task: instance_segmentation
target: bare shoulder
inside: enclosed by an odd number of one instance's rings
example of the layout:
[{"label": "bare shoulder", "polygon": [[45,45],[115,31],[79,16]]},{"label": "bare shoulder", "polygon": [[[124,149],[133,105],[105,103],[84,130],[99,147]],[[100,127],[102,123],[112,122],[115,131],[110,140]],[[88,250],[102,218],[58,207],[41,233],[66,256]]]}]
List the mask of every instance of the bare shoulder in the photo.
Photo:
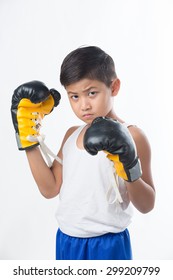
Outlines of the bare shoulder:
[{"label": "bare shoulder", "polygon": [[66,141],[72,134],[76,129],[78,129],[79,126],[72,126],[74,127],[70,127],[65,134],[63,141],[63,145]]},{"label": "bare shoulder", "polygon": [[[60,184],[61,186],[62,180],[62,166],[59,162],[58,163],[55,159],[51,168],[53,173],[54,173],[55,178],[57,178],[57,181],[61,182]],[[78,127],[79,126],[74,126],[70,128],[69,128],[65,134],[64,138],[61,145],[60,149],[57,155],[58,155],[58,156],[62,161],[63,163],[63,152],[62,154],[63,147],[65,143],[70,136]]]},{"label": "bare shoulder", "polygon": [[60,158],[62,158],[62,149],[64,145],[67,140],[79,126],[73,126],[69,128],[66,132],[63,140],[61,146],[60,150],[58,154],[59,154]]},{"label": "bare shoulder", "polygon": [[146,135],[142,129],[136,126],[129,126],[129,130],[134,140],[137,147],[138,148],[145,150],[145,149],[150,150],[150,145],[148,139]]}]

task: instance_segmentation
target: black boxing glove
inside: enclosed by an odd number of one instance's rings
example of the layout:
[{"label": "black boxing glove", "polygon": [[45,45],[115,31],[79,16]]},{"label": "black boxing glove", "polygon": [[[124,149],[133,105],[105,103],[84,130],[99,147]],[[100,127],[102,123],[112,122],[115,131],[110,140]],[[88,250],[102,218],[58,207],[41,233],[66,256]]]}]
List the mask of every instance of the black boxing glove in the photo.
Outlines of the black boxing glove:
[{"label": "black boxing glove", "polygon": [[41,121],[45,115],[49,114],[59,103],[61,97],[58,91],[54,89],[48,89],[45,84],[39,81],[32,81],[27,83],[23,84],[16,88],[12,97],[11,112],[13,124],[15,129],[17,142],[19,150],[25,150],[32,147],[36,146],[40,143],[36,142],[32,142],[28,140],[28,136],[39,136],[40,125]]},{"label": "black boxing glove", "polygon": [[119,122],[110,118],[104,117],[98,117],[93,121],[91,125],[86,131],[84,137],[84,147],[88,153],[92,155],[96,155],[100,151],[106,151],[107,156],[110,160],[114,162],[114,166],[119,177],[120,177],[129,182],[133,182],[141,177],[142,173],[140,162],[136,152],[136,147],[133,139],[128,129],[123,125]]}]

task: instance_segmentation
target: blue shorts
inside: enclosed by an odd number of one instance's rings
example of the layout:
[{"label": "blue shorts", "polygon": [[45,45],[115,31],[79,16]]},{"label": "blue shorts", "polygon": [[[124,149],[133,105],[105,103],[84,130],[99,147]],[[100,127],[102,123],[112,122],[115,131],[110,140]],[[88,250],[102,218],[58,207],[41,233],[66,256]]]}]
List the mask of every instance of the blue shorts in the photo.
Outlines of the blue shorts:
[{"label": "blue shorts", "polygon": [[58,229],[56,239],[56,260],[131,260],[132,256],[131,245],[129,233],[127,229],[122,232],[118,233],[109,233],[96,237],[86,238],[82,238],[72,237],[63,233],[60,229]]}]

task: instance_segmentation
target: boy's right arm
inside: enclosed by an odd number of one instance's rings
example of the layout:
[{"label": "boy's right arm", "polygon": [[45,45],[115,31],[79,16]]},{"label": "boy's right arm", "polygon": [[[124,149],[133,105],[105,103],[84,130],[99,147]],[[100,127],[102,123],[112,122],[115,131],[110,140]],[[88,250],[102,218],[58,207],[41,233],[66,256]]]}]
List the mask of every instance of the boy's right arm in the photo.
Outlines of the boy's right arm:
[{"label": "boy's right arm", "polygon": [[[58,173],[55,177],[53,171],[48,167],[43,158],[39,148],[38,149],[39,141],[40,133],[39,133],[41,122],[45,115],[50,114],[54,108],[58,105],[61,97],[58,91],[54,89],[48,89],[45,84],[39,81],[32,81],[21,85],[17,88],[16,88],[12,97],[11,108],[11,113],[17,141],[18,149],[26,151],[29,163],[35,180],[42,194],[47,198],[55,196],[59,191],[61,183],[61,164],[59,164]],[[30,141],[30,137],[34,138],[34,141]]]},{"label": "boy's right arm", "polygon": [[[38,81],[33,81],[21,85],[15,90],[12,99],[11,111],[13,124],[15,129],[16,137],[19,150],[25,150],[33,176],[42,195],[47,198],[51,198],[56,196],[59,193],[62,182],[62,164],[55,160],[51,168],[47,165],[40,151],[38,139],[40,135],[39,131],[40,129],[40,123],[44,116],[50,114],[54,108],[58,105],[61,97],[59,93],[54,89],[48,89],[42,82]],[[58,158],[62,159],[62,148],[64,144],[67,139],[76,128],[77,127],[71,127],[67,132],[64,138],[62,145],[58,154]],[[36,142],[31,142],[29,136],[33,136]]]},{"label": "boy's right arm", "polygon": [[[62,182],[62,165],[58,162],[54,163],[53,165],[50,169],[46,163],[40,151],[39,147],[36,147],[26,151],[27,158],[29,163],[32,174],[38,187],[41,194],[46,198],[52,198],[56,196],[59,193]],[[56,166],[56,170],[54,170],[55,168],[53,167],[54,165]]]},{"label": "boy's right arm", "polygon": [[[54,161],[51,168],[47,166],[47,165],[43,158],[39,148],[37,147],[36,147],[25,151],[27,152],[26,153],[33,176],[41,194],[46,198],[52,198],[56,196],[60,191],[61,186],[62,182],[62,171],[63,165],[61,165],[58,161],[54,160]],[[63,158],[62,149],[64,145],[64,144],[70,135],[75,131],[77,127],[71,127],[66,133],[61,146],[60,150],[58,154],[58,156],[63,162]]]}]

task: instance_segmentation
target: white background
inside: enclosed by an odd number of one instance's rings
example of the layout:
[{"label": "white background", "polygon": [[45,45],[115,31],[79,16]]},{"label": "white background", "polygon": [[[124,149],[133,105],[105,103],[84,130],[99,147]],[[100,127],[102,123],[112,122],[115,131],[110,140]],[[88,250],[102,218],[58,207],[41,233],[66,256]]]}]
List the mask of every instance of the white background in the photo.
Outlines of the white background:
[{"label": "white background", "polygon": [[61,104],[52,114],[45,118],[42,132],[46,133],[46,143],[54,152],[58,151],[65,132],[71,125],[81,125],[80,121],[72,113],[65,91],[59,83],[60,66],[64,57],[72,50],[82,45],[97,45],[110,54],[115,62],[117,73],[121,81],[121,89],[119,94],[115,99],[115,108],[119,116],[127,122],[136,124],[144,130],[150,142],[152,149],[152,167],[157,196],[155,209],[151,212],[144,215],[136,211],[132,223],[129,228],[132,240],[134,259],[173,259],[173,245],[172,230],[173,222],[172,213],[173,195],[172,162],[173,158],[172,145],[172,99],[173,85],[172,77],[173,53],[173,35],[172,1],[162,0],[89,0],[85,1],[77,0],[27,0],[0,0],[0,7],[0,109],[0,226],[0,260],[55,259],[55,236],[58,225],[55,218],[55,213],[58,201],[58,197],[51,200],[47,200],[41,196],[33,179],[26,159],[25,152],[18,152],[10,113],[11,97],[15,88],[22,83],[35,79],[43,81],[50,87],[55,87],[61,92],[62,98]]}]

